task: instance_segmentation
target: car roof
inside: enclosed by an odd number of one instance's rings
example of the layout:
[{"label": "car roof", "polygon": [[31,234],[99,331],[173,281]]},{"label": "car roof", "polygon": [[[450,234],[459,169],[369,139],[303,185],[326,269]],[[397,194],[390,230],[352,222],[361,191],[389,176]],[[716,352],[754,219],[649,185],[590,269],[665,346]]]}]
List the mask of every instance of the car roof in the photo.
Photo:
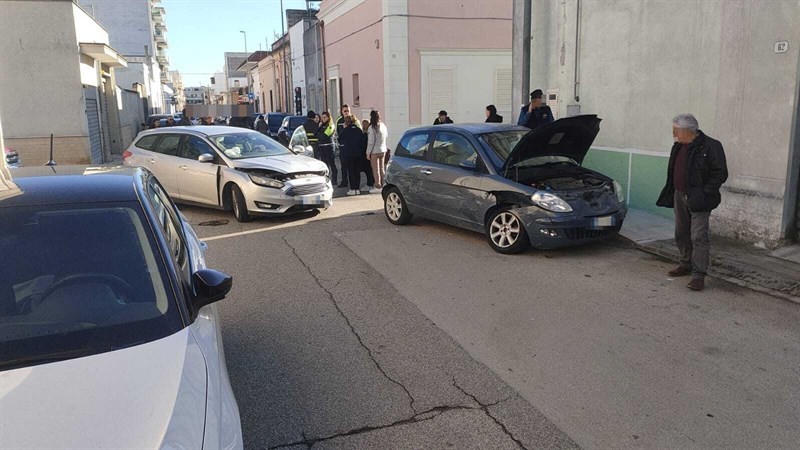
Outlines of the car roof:
[{"label": "car roof", "polygon": [[139,137],[154,134],[175,134],[175,133],[192,135],[204,137],[224,134],[250,132],[260,134],[256,131],[245,128],[219,125],[199,125],[195,126],[179,126],[147,130],[140,132]]},{"label": "car roof", "polygon": [[463,124],[451,124],[429,125],[413,128],[406,131],[406,133],[414,131],[424,131],[435,130],[439,131],[446,130],[450,130],[463,131],[474,135],[502,131],[530,131],[530,129],[526,127],[513,124],[481,123],[467,123]]},{"label": "car roof", "polygon": [[[117,166],[113,167],[71,166],[38,166],[17,168],[11,171],[10,187],[11,195],[0,195],[0,207],[46,205],[111,202],[138,201],[137,185],[141,186],[142,180],[148,173],[142,168]],[[13,193],[16,188],[19,192]]]}]

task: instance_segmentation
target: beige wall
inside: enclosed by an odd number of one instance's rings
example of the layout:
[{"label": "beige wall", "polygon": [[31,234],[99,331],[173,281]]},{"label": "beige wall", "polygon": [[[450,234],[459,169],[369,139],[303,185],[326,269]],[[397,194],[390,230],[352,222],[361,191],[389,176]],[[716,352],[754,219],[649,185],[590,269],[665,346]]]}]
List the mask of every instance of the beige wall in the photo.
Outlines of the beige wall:
[{"label": "beige wall", "polygon": [[[4,136],[4,145],[17,151],[20,155],[23,166],[41,166],[49,161],[50,140],[49,136],[32,138],[15,138]],[[88,150],[90,145],[88,136],[55,136],[53,145],[54,158],[59,165],[83,165],[89,162]]]},{"label": "beige wall", "polygon": [[[41,2],[0,0],[0,29],[5,37],[0,43],[0,118],[6,139],[49,136],[50,132],[58,136],[86,136],[88,132],[85,118],[78,47],[73,19],[73,6],[72,2],[54,1]],[[24,161],[26,155],[20,151]]]}]

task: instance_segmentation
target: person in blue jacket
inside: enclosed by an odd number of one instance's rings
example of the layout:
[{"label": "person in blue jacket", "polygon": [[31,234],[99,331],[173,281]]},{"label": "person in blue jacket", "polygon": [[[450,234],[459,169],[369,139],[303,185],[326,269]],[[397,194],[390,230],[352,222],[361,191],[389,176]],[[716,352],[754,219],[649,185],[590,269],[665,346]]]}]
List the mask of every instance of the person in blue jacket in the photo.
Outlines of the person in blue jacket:
[{"label": "person in blue jacket", "polygon": [[542,90],[537,89],[530,93],[531,102],[521,108],[520,115],[517,124],[523,126],[533,129],[550,122],[554,120],[553,114],[549,106],[545,105],[542,100],[543,96]]}]

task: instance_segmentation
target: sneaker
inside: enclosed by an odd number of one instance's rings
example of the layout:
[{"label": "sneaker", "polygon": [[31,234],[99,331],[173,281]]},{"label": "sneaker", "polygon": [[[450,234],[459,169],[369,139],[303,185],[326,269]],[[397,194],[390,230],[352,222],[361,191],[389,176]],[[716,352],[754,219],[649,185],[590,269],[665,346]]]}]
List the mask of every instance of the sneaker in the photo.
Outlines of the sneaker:
[{"label": "sneaker", "polygon": [[358,195],[359,193],[359,191],[357,190],[349,190],[346,195],[351,196]]},{"label": "sneaker", "polygon": [[680,266],[668,272],[669,277],[680,277],[687,276],[691,274],[691,270]]},{"label": "sneaker", "polygon": [[371,194],[379,194],[383,191],[381,189],[377,188],[373,188],[368,191]]},{"label": "sneaker", "polygon": [[687,285],[688,288],[695,291],[700,291],[704,289],[704,279],[700,278],[693,278]]}]

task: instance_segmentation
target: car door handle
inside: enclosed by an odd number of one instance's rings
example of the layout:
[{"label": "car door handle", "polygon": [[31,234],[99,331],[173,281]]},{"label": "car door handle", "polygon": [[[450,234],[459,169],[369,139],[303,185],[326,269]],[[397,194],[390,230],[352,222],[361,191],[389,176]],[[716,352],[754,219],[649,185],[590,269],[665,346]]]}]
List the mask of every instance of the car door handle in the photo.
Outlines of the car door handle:
[{"label": "car door handle", "polygon": [[154,164],[156,163],[156,160],[154,158],[150,158],[152,159],[149,159],[149,163]]},{"label": "car door handle", "polygon": [[422,169],[421,168],[420,173],[427,175],[431,175],[432,173],[433,172],[429,169]]},{"label": "car door handle", "polygon": [[182,165],[178,167],[183,170],[187,170],[188,168],[188,166],[186,165]]}]

